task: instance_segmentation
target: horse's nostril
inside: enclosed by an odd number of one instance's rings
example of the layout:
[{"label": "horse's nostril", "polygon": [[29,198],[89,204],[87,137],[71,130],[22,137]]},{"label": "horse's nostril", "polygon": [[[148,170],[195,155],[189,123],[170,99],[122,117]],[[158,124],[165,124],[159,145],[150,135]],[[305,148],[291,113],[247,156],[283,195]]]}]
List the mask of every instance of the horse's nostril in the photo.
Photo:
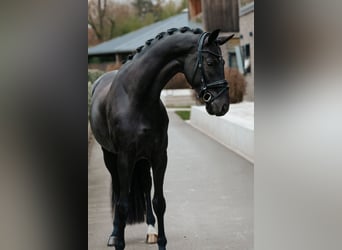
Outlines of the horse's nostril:
[{"label": "horse's nostril", "polygon": [[228,109],[228,105],[226,104],[225,103],[222,107],[222,112],[226,112]]}]

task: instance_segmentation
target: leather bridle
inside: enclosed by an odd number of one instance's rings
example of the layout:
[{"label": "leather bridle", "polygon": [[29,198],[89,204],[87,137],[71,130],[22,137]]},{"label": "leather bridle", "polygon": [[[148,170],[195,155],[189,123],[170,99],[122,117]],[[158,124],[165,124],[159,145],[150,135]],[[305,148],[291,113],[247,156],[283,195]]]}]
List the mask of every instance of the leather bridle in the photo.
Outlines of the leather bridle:
[{"label": "leather bridle", "polygon": [[[220,60],[218,61],[223,61],[222,59],[222,55],[214,53],[214,52],[207,50],[203,50],[204,42],[206,38],[211,34],[207,32],[205,32],[201,34],[201,35],[198,42],[197,55],[197,59],[196,63],[194,67],[194,71],[191,82],[193,83],[197,73],[198,69],[200,70],[201,78],[201,87],[198,96],[200,98],[202,98],[205,103],[210,103],[212,102],[221,95],[226,92],[229,87],[228,82],[224,79],[211,82],[208,83],[205,74],[203,64],[203,53],[208,53],[214,56]],[[212,89],[222,89],[215,95],[209,90],[214,90]]]}]

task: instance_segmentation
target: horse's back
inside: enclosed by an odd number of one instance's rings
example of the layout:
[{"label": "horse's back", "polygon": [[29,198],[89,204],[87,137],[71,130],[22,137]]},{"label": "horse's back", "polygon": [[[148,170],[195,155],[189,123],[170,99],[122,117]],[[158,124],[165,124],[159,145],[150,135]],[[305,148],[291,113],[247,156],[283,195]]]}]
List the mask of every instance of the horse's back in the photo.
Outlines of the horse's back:
[{"label": "horse's back", "polygon": [[94,82],[92,90],[92,97],[90,111],[90,124],[94,135],[96,139],[101,145],[103,147],[111,151],[114,149],[110,140],[109,132],[107,122],[106,111],[107,95],[110,88],[114,81],[116,75],[118,71],[116,70],[112,71],[106,73],[101,76]]},{"label": "horse's back", "polygon": [[94,96],[96,90],[97,91],[102,91],[109,85],[111,85],[118,71],[119,70],[115,70],[113,71],[107,72],[102,75],[93,83],[92,90],[92,96]]}]

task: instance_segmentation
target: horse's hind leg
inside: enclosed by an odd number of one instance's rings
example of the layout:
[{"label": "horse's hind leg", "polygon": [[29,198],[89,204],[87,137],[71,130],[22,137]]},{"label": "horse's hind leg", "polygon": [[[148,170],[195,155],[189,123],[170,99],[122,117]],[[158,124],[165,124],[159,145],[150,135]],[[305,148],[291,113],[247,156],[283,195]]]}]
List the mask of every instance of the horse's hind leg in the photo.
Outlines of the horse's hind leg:
[{"label": "horse's hind leg", "polygon": [[[158,235],[155,228],[155,218],[153,214],[151,202],[151,196],[150,191],[151,193],[151,188],[147,191],[149,192],[145,192],[146,206],[147,210],[146,217],[146,221],[148,228],[147,230],[146,243],[150,244],[154,244],[157,243],[157,235]],[[151,176],[148,177],[151,179]]]},{"label": "horse's hind leg", "polygon": [[117,170],[118,175],[120,192],[118,201],[115,206],[116,214],[114,222],[114,227],[116,231],[114,245],[116,250],[123,250],[125,247],[125,241],[124,236],[126,224],[128,216],[129,204],[129,192],[131,184],[133,170],[134,168],[134,157],[126,152],[120,152],[117,156],[118,172]]},{"label": "horse's hind leg", "polygon": [[143,182],[146,206],[146,221],[148,228],[147,230],[146,243],[151,244],[157,243],[157,233],[155,227],[155,218],[152,209],[151,198],[152,178],[151,179],[150,165],[148,161],[141,161],[137,167],[139,167],[143,169],[141,179]]},{"label": "horse's hind leg", "polygon": [[119,192],[120,192],[118,176],[117,169],[117,156],[103,148],[102,147],[103,152],[104,160],[106,166],[111,175],[112,179],[112,198],[111,198],[113,213],[114,211],[113,226],[113,230],[109,238],[107,245],[110,246],[114,246],[117,239],[118,232],[119,218],[118,210],[116,207],[117,202],[119,198]]},{"label": "horse's hind leg", "polygon": [[163,153],[155,155],[152,163],[153,173],[154,186],[155,190],[153,200],[153,207],[157,217],[158,223],[158,241],[157,239],[159,250],[165,250],[166,248],[167,240],[165,235],[164,226],[164,215],[166,207],[166,204],[163,192],[163,186],[164,178],[167,162],[167,155],[166,150]]},{"label": "horse's hind leg", "polygon": [[130,157],[126,154],[122,153],[117,155],[109,152],[103,149],[105,163],[107,168],[111,174],[112,178],[112,189],[113,194],[112,199],[113,204],[115,213],[113,223],[113,231],[108,241],[107,246],[115,246],[115,250],[123,250],[125,247],[124,232],[126,224],[128,213],[128,198],[130,183],[132,175],[133,165]]}]

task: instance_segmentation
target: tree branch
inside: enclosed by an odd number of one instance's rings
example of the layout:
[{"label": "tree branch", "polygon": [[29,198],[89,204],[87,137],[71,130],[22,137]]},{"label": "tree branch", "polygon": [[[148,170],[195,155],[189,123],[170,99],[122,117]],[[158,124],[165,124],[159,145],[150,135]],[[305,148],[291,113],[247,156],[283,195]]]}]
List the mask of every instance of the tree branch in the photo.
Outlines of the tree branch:
[{"label": "tree branch", "polygon": [[88,23],[93,29],[95,33],[95,34],[100,41],[104,40],[103,39],[103,37],[101,31],[98,29],[93,17],[91,13],[91,6],[88,5]]}]

